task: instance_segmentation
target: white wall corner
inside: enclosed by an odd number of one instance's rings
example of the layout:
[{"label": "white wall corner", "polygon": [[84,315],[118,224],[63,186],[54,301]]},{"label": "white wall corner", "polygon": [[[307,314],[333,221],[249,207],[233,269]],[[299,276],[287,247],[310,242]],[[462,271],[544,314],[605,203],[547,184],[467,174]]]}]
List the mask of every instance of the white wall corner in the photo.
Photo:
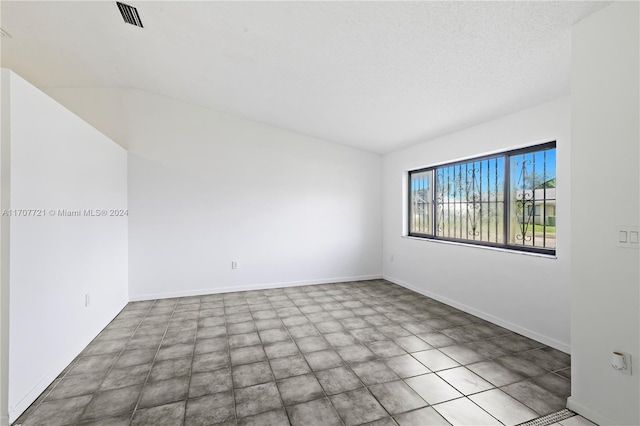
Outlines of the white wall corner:
[{"label": "white wall corner", "polygon": [[[3,366],[5,361],[4,339],[9,338],[8,353],[10,358],[8,377],[2,376],[2,390],[6,389],[8,421],[13,422],[56,377],[118,313],[127,302],[127,218],[122,216],[94,217],[84,214],[61,218],[57,212],[69,210],[81,212],[92,208],[119,210],[127,208],[126,151],[16,74],[11,73],[10,123],[11,127],[10,158],[4,155],[7,111],[3,111],[2,197],[9,197],[12,209],[27,209],[36,206],[47,213],[32,217],[23,215],[11,217],[10,227],[11,239],[9,247],[4,229],[8,222],[2,216],[2,312]],[[7,160],[11,168],[10,187],[5,177]],[[90,291],[92,302],[90,308],[85,304],[84,297]],[[9,278],[5,251],[11,251]],[[11,307],[10,321],[3,321],[7,314],[5,306]],[[2,105],[7,103],[3,92]],[[10,289],[10,297],[4,297]]]},{"label": "white wall corner", "polygon": [[219,294],[233,292],[258,290],[316,285],[349,282],[383,279],[382,275],[368,275],[366,276],[355,276],[323,279],[288,282],[276,282],[247,285],[218,287],[213,287],[206,289],[194,289],[179,291],[157,293],[135,294],[130,297],[130,301],[140,301],[171,298],[198,296],[213,294]]},{"label": "white wall corner", "polygon": [[72,348],[69,349],[64,356],[60,358],[54,366],[35,383],[27,394],[26,394],[9,409],[7,420],[15,421],[47,388],[58,376],[100,333],[124,308],[129,303],[125,301],[114,309],[103,318],[95,323],[90,332],[77,341]]}]

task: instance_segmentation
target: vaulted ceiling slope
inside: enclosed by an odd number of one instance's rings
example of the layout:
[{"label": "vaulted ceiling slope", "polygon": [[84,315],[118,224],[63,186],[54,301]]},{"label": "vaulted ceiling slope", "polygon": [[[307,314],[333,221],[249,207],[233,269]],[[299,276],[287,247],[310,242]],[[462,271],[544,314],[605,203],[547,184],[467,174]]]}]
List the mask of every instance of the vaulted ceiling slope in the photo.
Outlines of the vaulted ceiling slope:
[{"label": "vaulted ceiling slope", "polygon": [[12,36],[2,38],[2,66],[11,68],[40,87],[123,87],[136,88],[184,100],[265,123],[383,154],[561,96],[569,92],[571,26],[609,2],[576,1],[526,2],[286,2],[124,1],[138,9],[144,29],[125,23],[114,1],[1,1],[1,28]]}]

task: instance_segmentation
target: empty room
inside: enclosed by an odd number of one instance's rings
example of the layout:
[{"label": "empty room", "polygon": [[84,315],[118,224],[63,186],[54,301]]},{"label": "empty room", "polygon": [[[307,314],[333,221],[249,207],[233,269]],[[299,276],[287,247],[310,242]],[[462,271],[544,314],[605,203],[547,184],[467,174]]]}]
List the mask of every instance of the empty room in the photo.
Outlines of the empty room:
[{"label": "empty room", "polygon": [[0,122],[0,426],[63,425],[374,425],[378,426],[469,425],[591,426],[640,424],[640,29],[639,1],[469,1],[379,2],[269,1],[1,1],[0,6],[1,85]]}]

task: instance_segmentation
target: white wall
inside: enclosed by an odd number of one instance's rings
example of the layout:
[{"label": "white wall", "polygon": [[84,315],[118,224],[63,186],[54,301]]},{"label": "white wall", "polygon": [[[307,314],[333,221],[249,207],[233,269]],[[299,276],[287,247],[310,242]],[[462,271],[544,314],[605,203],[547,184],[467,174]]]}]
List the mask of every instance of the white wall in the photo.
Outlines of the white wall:
[{"label": "white wall", "polygon": [[[3,79],[10,74],[10,135],[11,153],[10,200],[12,209],[45,209],[45,217],[12,217],[10,221],[10,329],[9,406],[11,421],[24,410],[123,307],[127,301],[127,217],[57,217],[48,212],[53,209],[127,209],[127,154],[124,150],[17,75],[3,72]],[[91,304],[85,309],[85,293],[90,293]]]},{"label": "white wall", "polygon": [[[616,2],[577,24],[573,34],[572,95],[572,206],[575,212],[589,212],[572,216],[572,392],[568,407],[601,424],[640,425],[639,403],[640,399],[640,319],[639,314],[640,250],[617,247],[618,226],[638,226],[640,215],[640,175],[638,169],[640,152],[639,61],[639,4],[635,2]],[[631,353],[633,359],[632,376],[621,375],[610,367],[610,358],[613,350]],[[593,194],[599,194],[606,202],[593,202]]]},{"label": "white wall", "polygon": [[[10,217],[0,215],[0,426],[9,426],[8,404],[9,352],[9,307],[10,283],[9,268],[10,264],[9,235]],[[10,75],[8,70],[0,69],[0,211],[10,208],[10,83]]]},{"label": "white wall", "polygon": [[[569,96],[384,156],[383,163],[383,275],[387,279],[533,338],[566,352],[570,349],[569,298],[570,248],[570,192],[571,188],[569,164],[570,148],[570,101]],[[404,181],[408,170],[455,160],[546,142],[557,140],[558,226],[556,259],[432,241],[403,238],[403,227],[406,216],[404,208],[406,191]]]},{"label": "white wall", "polygon": [[[381,156],[210,110],[190,104],[136,90],[129,90],[125,102],[128,132],[125,142],[129,150],[129,283],[132,300],[281,286],[374,278],[381,276]],[[239,261],[239,269],[231,270],[231,261]]]}]

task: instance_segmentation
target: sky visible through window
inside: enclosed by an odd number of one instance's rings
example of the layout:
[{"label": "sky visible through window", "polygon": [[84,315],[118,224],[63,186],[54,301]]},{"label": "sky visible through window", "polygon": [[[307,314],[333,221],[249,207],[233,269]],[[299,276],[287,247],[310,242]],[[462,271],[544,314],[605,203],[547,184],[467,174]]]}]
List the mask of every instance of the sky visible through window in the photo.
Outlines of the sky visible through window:
[{"label": "sky visible through window", "polygon": [[[555,250],[556,166],[556,150],[554,144],[536,150],[518,151],[474,160],[435,167],[411,173],[410,232],[427,236],[503,245],[524,246]],[[505,195],[505,176],[509,167],[509,192]]]}]

